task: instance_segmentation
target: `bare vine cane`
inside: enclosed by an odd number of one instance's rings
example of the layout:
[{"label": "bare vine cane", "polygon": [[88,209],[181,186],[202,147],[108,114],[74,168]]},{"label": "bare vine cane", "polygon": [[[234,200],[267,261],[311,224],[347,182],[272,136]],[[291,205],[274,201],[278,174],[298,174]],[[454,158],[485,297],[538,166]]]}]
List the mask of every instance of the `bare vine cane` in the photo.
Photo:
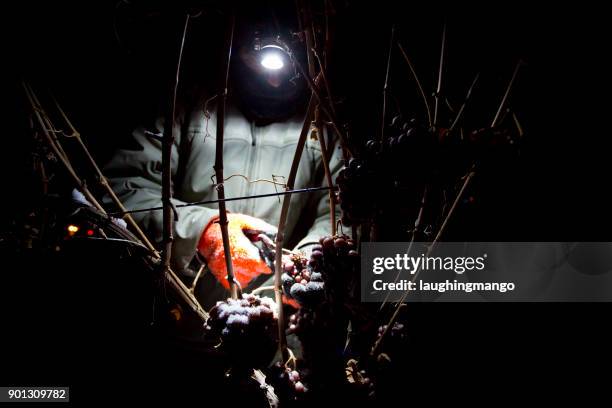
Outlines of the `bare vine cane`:
[{"label": "bare vine cane", "polygon": [[467,105],[470,99],[474,88],[479,79],[480,73],[477,74],[469,87],[464,100],[449,129],[448,128],[448,133],[451,133],[453,131],[460,120]]},{"label": "bare vine cane", "polygon": [[331,55],[332,42],[331,35],[331,20],[330,15],[334,14],[334,10],[330,3],[330,0],[324,0],[324,18],[325,22],[324,35],[324,56],[323,54],[324,62],[324,67],[327,68]]},{"label": "bare vine cane", "polygon": [[523,66],[523,61],[519,60],[516,65],[511,79],[505,91],[504,95],[490,126],[491,129],[497,126],[501,113],[506,105],[509,96],[513,87],[520,68]]},{"label": "bare vine cane", "polygon": [[[61,154],[57,148],[53,139],[49,133],[49,129],[55,129],[50,119],[41,105],[30,87],[24,81],[23,86],[34,113],[45,136],[47,141],[54,152],[58,157],[60,161],[73,180],[76,186],[85,196],[91,203],[98,203],[94,196],[89,191],[84,183],[72,166],[68,157]],[[192,310],[204,323],[208,318],[208,314],[173,271],[170,268],[164,278],[175,292]],[[160,254],[156,251],[152,251],[151,254],[155,259],[160,259]],[[108,213],[100,206],[99,211],[104,214]]]},{"label": "bare vine cane", "polygon": [[[474,163],[465,176],[462,186],[438,231],[436,236],[430,245],[425,256],[429,256],[439,241],[441,237],[465,192],[468,186],[476,173],[476,163]],[[490,127],[494,128],[497,124],[500,115],[507,102],[510,93],[513,87],[519,70],[523,62],[519,60],[515,68],[511,79],[506,88],[498,109],[495,116],[492,121]],[[383,340],[395,322],[398,316],[403,303],[408,295],[409,291],[406,291],[402,296],[382,335],[377,340],[372,348],[371,353],[372,356],[376,354]],[[411,281],[414,282],[422,269],[420,267],[415,273]]]},{"label": "bare vine cane", "polygon": [[382,117],[381,129],[380,138],[382,143],[385,139],[384,138],[386,123],[386,115],[388,96],[388,91],[390,75],[390,71],[392,59],[393,49],[393,45],[395,38],[395,33],[396,29],[395,25],[392,25],[389,43],[386,71],[385,79],[383,89],[383,94]]},{"label": "bare vine cane", "polygon": [[441,45],[439,66],[438,75],[437,85],[436,90],[434,95],[435,101],[433,117],[433,131],[437,130],[439,115],[439,104],[440,96],[442,88],[442,83],[444,64],[444,60],[446,41],[446,23],[444,23],[443,27]]},{"label": "bare vine cane", "polygon": [[[443,233],[458,204],[462,198],[469,184],[475,173],[474,170],[474,166],[472,166],[466,175],[463,184],[441,226],[435,238],[426,251],[425,257],[429,256],[432,252]],[[381,346],[383,340],[394,324],[403,306],[405,300],[409,293],[409,291],[405,291],[400,299],[396,308],[381,336],[376,341],[370,353],[373,357]],[[421,270],[421,266],[415,273],[412,279],[413,283]]]},{"label": "bare vine cane", "polygon": [[204,264],[201,264],[199,268],[194,279],[189,288],[189,291],[193,294],[194,294],[199,280],[203,275],[206,269]]},{"label": "bare vine cane", "polygon": [[409,68],[418,88],[420,94],[423,100],[427,115],[429,127],[433,127],[433,123],[430,106],[429,105],[428,99],[424,91],[424,89],[417,75],[413,65],[407,54],[401,44],[398,43],[398,46],[403,57],[409,67]]},{"label": "bare vine cane", "polygon": [[[298,17],[303,19],[302,24],[304,28],[305,46],[306,44],[308,71],[310,76],[313,77],[315,76],[315,67],[313,51],[315,48],[315,39],[313,33],[313,24],[311,12],[310,8],[306,5],[304,0],[298,0]],[[300,9],[303,13],[299,13]]]},{"label": "bare vine cane", "polygon": [[33,100],[41,115],[43,120],[46,124],[46,126],[53,142],[64,159],[72,166],[72,164],[69,159],[68,155],[64,149],[60,140],[58,136],[64,134],[64,132],[57,128],[43,107],[38,97],[29,83],[24,83],[28,89],[32,99]]},{"label": "bare vine cane", "polygon": [[275,392],[274,388],[266,382],[266,376],[261,370],[257,369],[253,369],[251,376],[251,378],[257,382],[262,390],[265,390],[265,394],[268,404],[270,408],[277,408],[279,405],[279,399]]},{"label": "bare vine cane", "polygon": [[[328,63],[331,58],[332,46],[331,24],[332,24],[333,19],[329,17],[335,13],[330,0],[324,0],[325,16],[324,39],[323,58],[322,60],[314,48],[313,53],[318,62],[320,71],[327,95],[331,112],[336,118],[336,113],[333,95],[331,91],[331,87],[327,78],[326,73],[329,64]],[[343,152],[345,157],[347,157],[347,152]]]},{"label": "bare vine cane", "polygon": [[[56,108],[69,128],[72,134],[67,137],[72,137],[76,139],[77,143],[83,152],[98,178],[99,183],[104,189],[115,205],[123,212],[128,211],[114,192],[89,150],[82,139],[81,135],[74,126],[56,99],[52,96]],[[129,213],[124,213],[123,219],[127,221],[131,228],[150,251],[155,252],[157,251],[148,238]]]},{"label": "bare vine cane", "polygon": [[176,110],[176,103],[184,45],[188,29],[191,16],[190,14],[186,14],[180,45],[174,80],[172,88],[172,94],[164,129],[162,144],[162,194],[163,216],[163,240],[165,247],[161,255],[161,263],[165,281],[170,283],[174,287],[177,292],[205,322],[209,315],[202,309],[199,303],[194,297],[189,290],[172,270],[170,264],[173,239],[174,216],[176,209],[171,201],[172,195],[172,179],[171,164],[172,148],[174,144],[174,134]]},{"label": "bare vine cane", "polygon": [[[283,361],[284,362],[288,360],[289,356],[284,325],[284,315],[282,299],[282,285],[281,276],[283,271],[282,258],[282,251],[277,249],[284,247],[284,235],[287,217],[291,198],[291,194],[286,194],[283,199],[276,238],[275,267],[274,286],[276,303],[278,308],[279,348]],[[316,98],[311,95],[301,133],[299,137],[289,175],[287,181],[287,190],[291,190],[294,184],[299,164],[305,143],[310,129]]]},{"label": "bare vine cane", "polygon": [[349,156],[353,154],[348,143],[348,139],[345,133],[341,130],[337,124],[337,120],[332,110],[327,107],[331,102],[326,105],[325,100],[321,97],[319,89],[317,84],[323,76],[319,75],[314,79],[305,71],[301,63],[291,53],[290,55],[293,62],[302,76],[306,79],[307,84],[314,96],[317,103],[319,103],[321,111],[327,119],[332,128],[338,137],[343,150],[344,160],[348,162]]},{"label": "bare vine cane", "polygon": [[[316,124],[319,120],[317,115],[321,112],[324,112],[341,141],[345,160],[348,159],[347,139],[343,132],[341,132],[337,125],[335,106],[333,102],[329,85],[322,62],[319,56],[315,45],[314,28],[310,7],[305,4],[303,0],[298,0],[298,5],[302,12],[297,14],[299,20],[303,16],[304,21],[299,25],[304,27],[304,33],[306,45],[308,68],[308,76],[303,70],[303,68],[296,58],[294,62],[305,77],[312,91],[314,92],[319,104],[315,112],[315,125],[320,131],[322,128],[321,124]],[[322,98],[318,89],[319,81],[323,82],[328,99],[327,104],[329,108],[322,106],[323,102]],[[316,74],[315,59],[319,68],[319,72],[317,76],[317,80],[313,80]]]},{"label": "bare vine cane", "polygon": [[175,139],[174,133],[175,129],[176,103],[184,45],[191,15],[187,14],[185,18],[179,49],[175,75],[171,87],[170,100],[164,126],[162,141],[162,194],[163,216],[162,232],[164,248],[161,255],[161,260],[162,274],[165,275],[169,272],[171,259],[172,247],[174,238],[173,233],[175,218],[175,209],[172,202],[172,172],[171,165],[172,149]]},{"label": "bare vine cane", "polygon": [[226,33],[225,46],[227,58],[224,64],[222,74],[222,84],[223,88],[217,101],[216,151],[214,168],[216,177],[219,182],[216,187],[219,203],[219,223],[221,232],[227,271],[227,279],[230,286],[231,297],[235,299],[239,297],[241,291],[234,276],[229,238],[227,212],[225,204],[225,196],[223,180],[223,155],[225,110],[228,91],[229,71],[232,49],[235,24],[235,14],[232,12],[230,19],[229,27]]},{"label": "bare vine cane", "polygon": [[331,90],[326,74],[324,63],[319,56],[315,48],[312,51],[319,67],[319,71],[321,75],[321,79],[322,79],[329,104],[330,109],[333,115],[336,116],[335,104],[334,106]]},{"label": "bare vine cane", "polygon": [[324,128],[320,116],[320,112],[317,106],[314,115],[314,122],[316,134],[321,148],[323,166],[324,166],[325,175],[327,183],[330,188],[328,193],[329,199],[331,229],[332,235],[336,235],[336,214],[335,192],[332,187],[333,187],[332,177],[330,167],[330,159],[326,144]]},{"label": "bare vine cane", "polygon": [[[423,223],[425,216],[425,212],[428,202],[429,190],[428,186],[425,186],[422,197],[418,214],[416,219],[414,223],[413,229],[411,233],[411,237],[406,254],[410,255],[415,242],[419,239],[423,229]],[[387,293],[378,311],[382,311],[384,307],[387,303],[390,296],[390,292]],[[402,273],[398,272],[394,280],[394,283],[397,283]]]},{"label": "bare vine cane", "polygon": [[[320,74],[319,78],[323,81],[327,93],[329,105],[332,113],[335,117],[335,108],[332,100],[329,86],[322,62],[318,55],[317,51],[314,24],[310,7],[305,4],[303,0],[298,0],[298,20],[300,20],[300,26],[304,28],[304,34],[307,52],[308,70],[310,78],[314,77],[316,73],[315,61],[316,59]],[[333,186],[330,168],[329,156],[326,144],[324,126],[320,116],[320,101],[314,111],[313,129],[321,147],[323,165],[326,179],[329,187]],[[329,199],[331,230],[334,236],[336,232],[335,192],[329,189]]]},{"label": "bare vine cane", "polygon": [[165,277],[167,282],[168,282],[173,290],[192,310],[201,320],[204,324],[209,319],[209,315],[202,307],[189,288],[187,288],[177,275],[176,275],[172,269],[168,269]]},{"label": "bare vine cane", "polygon": [[516,128],[519,135],[519,138],[522,138],[524,135],[524,131],[522,126],[517,116],[514,112],[511,112],[511,115]]},{"label": "bare vine cane", "polygon": [[86,186],[84,179],[79,176],[73,167],[69,159],[59,144],[59,141],[51,134],[54,130],[53,124],[47,116],[34,92],[26,82],[23,82],[23,87],[30,105],[48,143],[54,153],[67,171],[78,188],[92,205],[101,212],[106,212]]},{"label": "bare vine cane", "polygon": [[[327,180],[328,186],[333,187],[330,166],[330,160],[331,158],[327,148],[325,127],[320,115],[320,109],[318,106],[315,112],[315,124],[321,148],[325,174]],[[330,108],[333,115],[336,115],[335,107],[333,101],[330,87],[325,72],[325,68],[323,63],[316,50],[313,47],[312,53],[317,61],[321,78],[325,87]],[[332,235],[336,235],[337,226],[335,209],[336,205],[335,192],[330,188],[329,195],[329,200],[332,230]],[[346,157],[346,153],[343,148],[343,152]]]}]

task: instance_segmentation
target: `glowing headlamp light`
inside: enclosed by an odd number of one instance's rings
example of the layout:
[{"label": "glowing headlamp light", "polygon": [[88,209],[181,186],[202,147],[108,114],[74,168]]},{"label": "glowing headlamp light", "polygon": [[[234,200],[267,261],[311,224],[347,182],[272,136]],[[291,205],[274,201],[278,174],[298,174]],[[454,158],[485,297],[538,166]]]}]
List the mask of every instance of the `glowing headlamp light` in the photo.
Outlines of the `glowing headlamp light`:
[{"label": "glowing headlamp light", "polygon": [[265,39],[256,38],[255,43],[255,49],[258,53],[260,65],[264,68],[271,71],[277,71],[282,69],[289,63],[289,55],[287,50],[279,44],[279,41],[275,38],[263,38]]},{"label": "glowing headlamp light", "polygon": [[279,46],[275,45],[266,45],[260,50],[261,54],[260,64],[265,68],[271,70],[280,70],[285,66],[285,62],[284,62],[286,55],[285,51]]}]

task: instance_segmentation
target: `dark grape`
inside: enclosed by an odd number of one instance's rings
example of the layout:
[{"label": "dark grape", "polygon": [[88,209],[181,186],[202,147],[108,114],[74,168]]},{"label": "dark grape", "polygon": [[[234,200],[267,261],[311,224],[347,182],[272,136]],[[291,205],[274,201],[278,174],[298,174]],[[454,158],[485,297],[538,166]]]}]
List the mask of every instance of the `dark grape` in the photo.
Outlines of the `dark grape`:
[{"label": "dark grape", "polygon": [[392,118],[390,125],[391,128],[398,128],[402,126],[403,125],[401,119],[402,121],[402,119],[401,115],[397,115]]},{"label": "dark grape", "polygon": [[324,250],[330,250],[334,245],[334,241],[333,237],[325,237],[324,239],[323,237],[322,245]]}]

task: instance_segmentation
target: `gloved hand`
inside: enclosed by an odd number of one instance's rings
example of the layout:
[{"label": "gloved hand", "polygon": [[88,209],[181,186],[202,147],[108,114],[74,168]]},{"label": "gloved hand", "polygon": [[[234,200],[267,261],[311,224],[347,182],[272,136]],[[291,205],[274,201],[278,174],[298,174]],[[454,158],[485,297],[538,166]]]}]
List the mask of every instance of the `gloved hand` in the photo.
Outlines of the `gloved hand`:
[{"label": "gloved hand", "polygon": [[[273,272],[261,255],[259,249],[252,243],[258,239],[258,235],[263,234],[273,238],[277,231],[275,227],[257,218],[242,214],[234,214],[228,213],[228,230],[234,275],[241,287],[245,288],[251,280],[262,274],[272,274]],[[216,216],[210,223],[203,232],[198,245],[198,251],[206,260],[210,271],[225,288],[229,289],[223,244],[220,225]]]}]

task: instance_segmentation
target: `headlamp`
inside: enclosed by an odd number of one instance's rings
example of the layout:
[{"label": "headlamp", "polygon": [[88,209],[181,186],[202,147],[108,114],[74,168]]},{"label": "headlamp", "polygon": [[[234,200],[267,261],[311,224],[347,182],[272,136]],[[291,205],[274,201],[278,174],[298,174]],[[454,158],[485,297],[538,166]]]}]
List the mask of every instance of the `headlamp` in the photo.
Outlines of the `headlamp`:
[{"label": "headlamp", "polygon": [[278,70],[282,69],[285,65],[284,58],[284,50],[280,46],[272,45],[267,45],[261,48],[261,53],[260,64],[265,68],[271,70]]},{"label": "headlamp", "polygon": [[263,38],[256,37],[254,49],[258,55],[259,62],[263,68],[272,71],[277,71],[282,69],[289,63],[290,57],[288,51],[277,38],[271,37],[261,39]]}]

